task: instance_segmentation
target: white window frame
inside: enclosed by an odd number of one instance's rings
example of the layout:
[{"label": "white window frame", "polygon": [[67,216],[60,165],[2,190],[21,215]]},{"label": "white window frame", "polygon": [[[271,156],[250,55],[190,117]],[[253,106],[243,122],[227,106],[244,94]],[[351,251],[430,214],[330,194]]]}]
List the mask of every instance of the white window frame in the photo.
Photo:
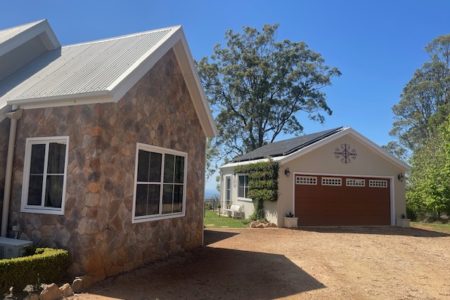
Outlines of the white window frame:
[{"label": "white window frame", "polygon": [[244,185],[244,193],[245,191],[245,187],[249,188],[248,187],[248,179],[249,175],[245,173],[238,173],[237,176],[237,199],[240,201],[246,201],[250,202],[253,200],[247,197],[249,195],[245,194],[245,197],[240,197],[239,194],[239,188],[240,182],[239,177],[242,176],[247,176],[247,185]]},{"label": "white window frame", "polygon": [[369,187],[372,188],[388,188],[388,181],[385,179],[369,179]]},{"label": "white window frame", "polygon": [[366,185],[366,179],[360,178],[346,178],[346,186],[349,187],[365,187]]},{"label": "white window frame", "polygon": [[[141,143],[137,143],[136,149],[135,160],[135,174],[134,178],[132,216],[132,223],[140,223],[144,222],[168,219],[184,217],[186,212],[186,196],[187,176],[188,154],[185,152],[178,151],[171,149],[150,145]],[[139,150],[150,152],[154,152],[162,154],[161,173],[161,182],[157,183],[161,185],[160,190],[160,199],[159,214],[155,215],[141,216],[135,217],[136,201],[136,195],[138,182],[137,179],[138,166]],[[173,213],[167,214],[162,214],[162,199],[164,180],[163,182],[164,174],[164,166],[165,154],[169,154],[184,157],[184,177],[183,188],[182,211],[180,212]]]},{"label": "white window frame", "polygon": [[[65,201],[67,181],[67,172],[69,148],[69,136],[56,136],[54,137],[34,137],[26,139],[24,164],[23,179],[22,189],[21,206],[21,212],[28,213],[50,214],[57,215],[64,215],[65,207]],[[44,202],[41,198],[41,206],[32,205],[28,205],[28,194],[31,160],[31,149],[34,144],[46,144],[46,152],[44,164],[43,194],[45,191],[45,187],[47,171],[48,149],[50,142],[61,142],[66,145],[65,162],[64,168],[63,189],[61,203],[61,208],[44,207]]]}]

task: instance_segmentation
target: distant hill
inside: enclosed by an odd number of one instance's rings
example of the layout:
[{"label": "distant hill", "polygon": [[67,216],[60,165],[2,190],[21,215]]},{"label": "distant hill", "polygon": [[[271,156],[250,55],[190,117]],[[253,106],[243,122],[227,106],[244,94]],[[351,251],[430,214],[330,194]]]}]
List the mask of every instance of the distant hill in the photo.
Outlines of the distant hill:
[{"label": "distant hill", "polygon": [[207,189],[209,188],[205,189],[205,199],[212,198],[215,196],[219,196],[219,192],[215,189]]}]

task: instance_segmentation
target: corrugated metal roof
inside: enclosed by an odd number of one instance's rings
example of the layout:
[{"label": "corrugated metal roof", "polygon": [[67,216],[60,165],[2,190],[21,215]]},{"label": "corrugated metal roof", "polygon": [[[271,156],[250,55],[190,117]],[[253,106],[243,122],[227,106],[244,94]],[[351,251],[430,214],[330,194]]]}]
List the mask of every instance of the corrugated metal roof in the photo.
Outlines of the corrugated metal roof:
[{"label": "corrugated metal roof", "polygon": [[176,28],[175,27],[151,31],[110,39],[91,42],[67,46],[49,52],[36,59],[4,80],[0,82],[0,101],[67,96],[81,94],[107,91],[109,86],[130,69],[141,58],[146,55]]},{"label": "corrugated metal roof", "polygon": [[14,27],[0,30],[0,44],[1,44],[7,41],[21,33],[40,23],[45,22],[45,20],[40,20],[38,21],[29,23]]},{"label": "corrugated metal roof", "polygon": [[297,151],[307,146],[315,143],[325,138],[341,131],[344,128],[342,127],[332,129],[314,133],[281,141],[265,145],[239,157],[233,159],[233,162],[237,162],[253,160],[264,158],[271,157],[285,156]]}]

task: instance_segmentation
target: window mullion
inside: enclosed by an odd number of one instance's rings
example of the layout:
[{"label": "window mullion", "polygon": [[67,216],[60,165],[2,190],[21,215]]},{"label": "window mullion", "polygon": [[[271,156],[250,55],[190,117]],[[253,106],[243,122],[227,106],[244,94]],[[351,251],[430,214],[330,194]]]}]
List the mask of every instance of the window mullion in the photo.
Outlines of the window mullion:
[{"label": "window mullion", "polygon": [[164,173],[165,157],[165,153],[162,153],[161,173],[160,191],[160,196],[159,215],[162,215],[162,209],[163,203],[162,199],[163,197],[164,179]]},{"label": "window mullion", "polygon": [[41,207],[45,207],[45,200],[46,186],[47,174],[48,160],[49,146],[49,142],[46,142],[45,145],[44,165],[43,175],[43,179],[41,201]]}]

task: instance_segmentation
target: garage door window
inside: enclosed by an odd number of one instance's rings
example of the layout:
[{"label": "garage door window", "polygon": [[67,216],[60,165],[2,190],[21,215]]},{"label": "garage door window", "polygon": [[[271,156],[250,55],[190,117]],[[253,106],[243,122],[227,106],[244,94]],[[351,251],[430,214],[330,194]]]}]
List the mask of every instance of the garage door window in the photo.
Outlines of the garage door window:
[{"label": "garage door window", "polygon": [[346,186],[351,187],[365,187],[365,179],[347,178],[346,181]]},{"label": "garage door window", "polygon": [[317,177],[313,176],[297,176],[296,179],[296,184],[299,185],[317,185]]},{"label": "garage door window", "polygon": [[326,186],[342,186],[342,180],[341,178],[331,177],[322,177],[321,181],[321,185]]},{"label": "garage door window", "polygon": [[388,187],[388,183],[387,180],[380,180],[372,179],[374,180],[369,180],[369,187],[374,188],[386,188]]}]

